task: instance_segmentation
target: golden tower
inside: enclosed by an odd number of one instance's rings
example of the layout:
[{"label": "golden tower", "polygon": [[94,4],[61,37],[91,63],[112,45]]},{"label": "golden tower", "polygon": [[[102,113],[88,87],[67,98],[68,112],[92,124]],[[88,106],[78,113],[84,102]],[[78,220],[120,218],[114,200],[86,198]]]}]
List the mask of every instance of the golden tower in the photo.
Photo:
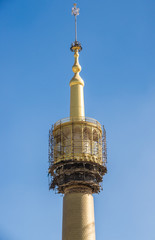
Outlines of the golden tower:
[{"label": "golden tower", "polygon": [[85,117],[84,100],[84,94],[83,92],[84,82],[80,76],[81,67],[78,60],[80,51],[82,50],[81,44],[77,40],[77,15],[79,15],[79,7],[78,9],[75,3],[71,13],[75,16],[75,42],[72,42],[71,49],[74,53],[75,62],[72,68],[74,75],[70,82],[70,117],[57,121],[49,132],[49,175],[50,179],[49,188],[54,189],[59,193],[63,193],[63,213],[62,240],[95,240],[94,202],[92,194],[100,192],[101,188],[100,182],[101,183],[104,175],[107,171],[106,164],[106,136],[104,127],[102,128],[100,123],[96,120],[91,118]]}]

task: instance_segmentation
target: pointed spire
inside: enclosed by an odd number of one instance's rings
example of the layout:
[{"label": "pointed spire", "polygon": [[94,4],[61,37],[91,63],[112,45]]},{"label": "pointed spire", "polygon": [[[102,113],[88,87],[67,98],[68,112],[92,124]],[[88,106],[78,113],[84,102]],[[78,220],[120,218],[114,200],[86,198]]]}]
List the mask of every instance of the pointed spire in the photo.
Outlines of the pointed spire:
[{"label": "pointed spire", "polygon": [[73,8],[72,9],[72,15],[74,15],[75,19],[75,40],[72,44],[70,50],[75,52],[76,49],[78,49],[78,51],[81,51],[82,49],[80,42],[77,41],[77,17],[79,14],[80,9],[78,7],[77,9],[77,4],[75,3]]},{"label": "pointed spire", "polygon": [[74,52],[74,60],[75,58],[74,64],[72,68],[74,75],[70,82],[70,117],[73,118],[77,117],[80,118],[85,116],[84,103],[84,95],[83,91],[84,83],[83,79],[81,78],[79,74],[81,70],[81,67],[79,63],[79,53],[82,49],[80,42],[77,41],[77,17],[79,14],[79,7],[78,9],[75,3],[74,6],[72,9],[72,15],[76,16],[75,17],[75,42],[73,42],[70,49]]},{"label": "pointed spire", "polygon": [[79,14],[79,10],[80,10],[76,5],[78,4],[74,4],[74,7],[72,9],[72,15],[76,16],[75,17],[75,42],[72,43],[71,50],[72,51],[74,52],[74,57],[75,59],[74,64],[72,68],[72,69],[74,73],[74,75],[71,81],[70,82],[70,86],[77,84],[82,84],[80,85],[84,86],[84,82],[80,76],[79,74],[81,71],[81,67],[79,63],[79,53],[82,49],[81,45],[77,40],[77,23],[76,18]]}]

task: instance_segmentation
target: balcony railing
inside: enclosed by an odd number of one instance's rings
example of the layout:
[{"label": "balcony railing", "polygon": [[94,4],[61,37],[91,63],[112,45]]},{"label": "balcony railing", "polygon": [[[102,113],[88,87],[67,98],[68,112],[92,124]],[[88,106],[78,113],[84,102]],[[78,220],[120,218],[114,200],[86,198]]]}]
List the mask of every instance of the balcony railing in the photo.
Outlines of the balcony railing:
[{"label": "balcony railing", "polygon": [[61,124],[69,122],[73,122],[80,121],[92,123],[96,125],[101,128],[101,124],[95,119],[88,117],[70,117],[72,118],[69,117],[67,118],[61,119],[57,121],[54,125],[54,128]]}]

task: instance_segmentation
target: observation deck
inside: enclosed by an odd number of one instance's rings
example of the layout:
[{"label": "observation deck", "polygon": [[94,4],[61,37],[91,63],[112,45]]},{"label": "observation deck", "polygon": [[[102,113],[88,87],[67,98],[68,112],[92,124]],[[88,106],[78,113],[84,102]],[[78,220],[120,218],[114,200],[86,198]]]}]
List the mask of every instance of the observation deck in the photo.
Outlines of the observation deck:
[{"label": "observation deck", "polygon": [[106,155],[106,134],[105,130],[98,121],[92,118],[84,117],[76,117],[72,118],[65,118],[60,120],[56,122],[49,132],[49,171],[50,181],[49,186],[51,190],[56,188],[59,193],[64,193],[70,189],[73,191],[82,191],[82,189],[91,188],[92,193],[96,193],[100,191],[101,187],[99,183],[102,182],[103,175],[107,172],[106,165],[107,156]]}]

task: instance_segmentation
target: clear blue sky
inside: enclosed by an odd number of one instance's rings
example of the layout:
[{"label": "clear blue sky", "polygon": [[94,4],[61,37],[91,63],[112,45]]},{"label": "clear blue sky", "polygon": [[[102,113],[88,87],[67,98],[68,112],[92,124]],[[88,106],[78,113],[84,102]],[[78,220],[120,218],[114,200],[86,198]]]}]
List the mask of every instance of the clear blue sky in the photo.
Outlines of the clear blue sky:
[{"label": "clear blue sky", "polygon": [[[96,240],[155,240],[155,234],[155,82],[155,0],[110,0],[86,1],[79,0],[80,14],[78,18],[78,40],[82,42],[83,50],[80,55],[80,63],[83,69],[81,75],[85,82],[85,100],[86,116],[95,118],[106,126],[107,133],[108,155],[108,172],[103,181],[104,192],[95,196]],[[48,130],[55,121],[69,116],[69,82],[73,75],[71,68],[74,60],[69,48],[74,39],[74,20],[71,15],[71,11],[74,1],[42,0],[0,0],[0,138],[0,240],[41,240],[46,239],[61,240],[62,218],[62,196],[58,195],[48,191]]]}]

